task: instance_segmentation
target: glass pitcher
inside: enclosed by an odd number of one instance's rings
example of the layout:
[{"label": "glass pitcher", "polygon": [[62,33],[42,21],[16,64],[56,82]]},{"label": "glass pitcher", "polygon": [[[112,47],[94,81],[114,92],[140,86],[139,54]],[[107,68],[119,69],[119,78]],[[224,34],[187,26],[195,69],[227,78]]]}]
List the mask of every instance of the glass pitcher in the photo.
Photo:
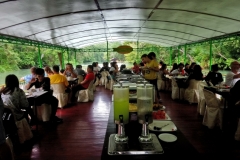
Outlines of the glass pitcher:
[{"label": "glass pitcher", "polygon": [[145,116],[148,115],[148,122],[149,124],[153,122],[152,114],[153,108],[153,85],[149,84],[142,84],[137,86],[137,100],[138,116],[138,120],[144,122],[145,122]]},{"label": "glass pitcher", "polygon": [[124,124],[128,123],[129,119],[129,86],[120,84],[122,85],[115,85],[113,86],[114,102],[114,121],[119,121],[119,115],[123,115],[123,122]]}]

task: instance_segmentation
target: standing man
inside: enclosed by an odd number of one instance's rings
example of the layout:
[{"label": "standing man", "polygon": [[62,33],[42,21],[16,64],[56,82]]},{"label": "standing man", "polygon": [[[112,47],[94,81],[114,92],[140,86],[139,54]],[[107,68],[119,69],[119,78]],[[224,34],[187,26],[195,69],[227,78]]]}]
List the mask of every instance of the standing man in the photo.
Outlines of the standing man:
[{"label": "standing man", "polygon": [[[143,67],[144,73],[145,71],[144,77],[147,81],[155,87],[155,95],[156,103],[159,104],[160,100],[160,96],[157,85],[157,73],[159,70],[159,66],[157,61],[152,58],[153,54],[152,53],[147,55],[146,54],[141,56],[142,61],[147,64]],[[154,51],[153,53],[155,54]],[[156,58],[156,55],[155,56]]]},{"label": "standing man", "polygon": [[73,65],[71,63],[67,63],[66,66],[66,68],[63,74],[63,75],[68,77],[77,78],[77,75],[74,71]]},{"label": "standing man", "polygon": [[95,79],[95,76],[93,72],[93,67],[92,65],[88,65],[87,70],[87,74],[84,80],[79,84],[72,87],[72,92],[70,93],[71,101],[73,104],[76,100],[76,96],[75,96],[77,92],[77,91],[84,90],[88,88],[90,83]]}]

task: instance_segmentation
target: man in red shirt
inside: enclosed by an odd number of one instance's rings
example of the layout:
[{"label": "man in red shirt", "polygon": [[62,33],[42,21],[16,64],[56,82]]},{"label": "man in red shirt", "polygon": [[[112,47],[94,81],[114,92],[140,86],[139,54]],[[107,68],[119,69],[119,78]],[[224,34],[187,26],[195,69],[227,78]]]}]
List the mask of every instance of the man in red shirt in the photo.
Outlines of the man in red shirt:
[{"label": "man in red shirt", "polygon": [[140,73],[140,69],[137,63],[135,61],[133,64],[133,68],[132,69],[135,74],[139,74]]},{"label": "man in red shirt", "polygon": [[76,101],[76,97],[75,96],[77,92],[78,91],[87,89],[89,86],[90,82],[94,80],[95,78],[95,76],[93,72],[93,67],[92,65],[88,65],[87,70],[87,74],[85,78],[81,83],[77,85],[72,87],[71,98],[71,102],[75,102]]}]

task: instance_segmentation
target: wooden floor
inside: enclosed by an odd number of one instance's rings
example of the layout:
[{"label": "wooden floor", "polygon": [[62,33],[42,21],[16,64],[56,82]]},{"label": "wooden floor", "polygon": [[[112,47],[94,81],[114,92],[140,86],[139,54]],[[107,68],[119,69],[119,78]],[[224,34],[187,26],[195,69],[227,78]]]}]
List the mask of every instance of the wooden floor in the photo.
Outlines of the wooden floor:
[{"label": "wooden floor", "polygon": [[[57,115],[63,119],[64,123],[60,124],[55,127],[50,128],[44,128],[40,126],[39,132],[35,139],[34,145],[30,148],[24,149],[22,153],[15,158],[18,160],[28,160],[26,159],[42,160],[96,160],[100,159],[104,139],[107,125],[108,117],[111,105],[111,92],[102,87],[98,87],[95,93],[95,98],[94,102],[84,103],[80,103],[75,106],[58,110]],[[178,128],[180,129],[190,142],[198,151],[202,155],[207,159],[227,158],[228,159],[240,159],[240,143],[226,140],[219,129],[210,130],[202,125],[202,117],[197,114],[197,105],[190,105],[186,103],[181,103],[171,100],[170,93],[161,93],[163,103],[166,107],[166,111]]]}]

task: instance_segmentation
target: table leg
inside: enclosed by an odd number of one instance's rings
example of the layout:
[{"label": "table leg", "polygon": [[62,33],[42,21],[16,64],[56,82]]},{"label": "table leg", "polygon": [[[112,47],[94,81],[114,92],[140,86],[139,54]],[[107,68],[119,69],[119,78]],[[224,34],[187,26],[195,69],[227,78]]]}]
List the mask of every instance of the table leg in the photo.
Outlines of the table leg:
[{"label": "table leg", "polygon": [[223,111],[222,124],[222,131],[225,132],[226,120],[225,122],[226,118],[226,113],[227,105],[227,101],[225,97],[224,100],[224,106]]},{"label": "table leg", "polygon": [[36,99],[35,97],[34,100],[34,106],[36,117],[36,131],[38,131],[38,117],[37,114],[38,116],[37,112]]}]

